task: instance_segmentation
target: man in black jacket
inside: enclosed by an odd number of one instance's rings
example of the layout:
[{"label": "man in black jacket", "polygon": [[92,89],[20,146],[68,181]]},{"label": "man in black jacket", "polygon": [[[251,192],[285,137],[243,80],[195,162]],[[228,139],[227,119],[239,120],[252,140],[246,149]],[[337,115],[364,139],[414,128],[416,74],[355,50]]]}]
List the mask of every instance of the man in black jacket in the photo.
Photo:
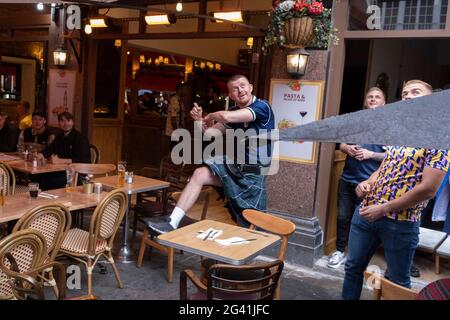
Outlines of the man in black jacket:
[{"label": "man in black jacket", "polygon": [[[38,155],[39,158],[48,158],[51,163],[56,164],[85,163],[90,163],[90,155],[89,142],[86,136],[82,134],[74,128],[74,123],[72,114],[68,112],[62,112],[58,117],[59,125],[63,132],[57,135],[51,144],[46,147],[41,154]],[[67,182],[65,173],[58,172],[54,174],[46,174],[43,188],[47,189],[60,188],[65,186]]]},{"label": "man in black jacket", "polygon": [[4,113],[0,113],[0,152],[12,152],[16,151],[17,147],[18,137],[19,132],[14,128],[10,126],[6,123],[7,117]]}]

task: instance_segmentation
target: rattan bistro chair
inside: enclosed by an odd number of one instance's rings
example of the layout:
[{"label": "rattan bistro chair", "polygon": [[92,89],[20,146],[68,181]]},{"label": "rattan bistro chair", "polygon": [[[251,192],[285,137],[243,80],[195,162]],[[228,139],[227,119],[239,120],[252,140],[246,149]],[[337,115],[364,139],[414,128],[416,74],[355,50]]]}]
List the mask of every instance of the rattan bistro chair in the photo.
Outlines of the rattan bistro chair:
[{"label": "rattan bistro chair", "polygon": [[[273,300],[283,268],[284,264],[281,260],[276,260],[271,262],[248,265],[236,266],[225,264],[215,264],[210,267],[207,272],[207,283],[206,285],[198,278],[194,274],[191,270],[185,270],[180,273],[180,299],[183,300],[247,300]],[[187,283],[188,277],[199,291],[196,293],[188,296]],[[238,273],[240,275],[239,279],[229,278],[225,275]]]},{"label": "rattan bistro chair", "polygon": [[3,195],[12,195],[15,193],[16,183],[15,175],[11,167],[6,163],[0,163],[0,181],[1,185],[0,186],[3,190]]},{"label": "rattan bistro chair", "polygon": [[127,206],[127,196],[124,191],[118,189],[110,192],[95,209],[90,221],[89,231],[76,228],[70,229],[62,243],[60,254],[70,257],[86,265],[88,278],[88,289],[87,294],[92,296],[92,271],[98,261],[101,257],[106,258],[111,265],[115,274],[116,279],[120,288],[123,288],[121,278],[112,256],[113,242],[118,229],[123,219]]},{"label": "rattan bistro chair", "polygon": [[[35,294],[37,299],[44,299],[43,283],[39,278],[41,273],[45,270],[50,268],[54,268],[59,271],[58,275],[65,278],[65,270],[62,264],[55,262],[46,263],[47,256],[47,244],[44,236],[40,231],[29,229],[25,229],[13,233],[6,237],[0,241],[0,299],[26,299],[31,295]],[[61,281],[58,298],[63,298],[65,294],[65,281]]]},{"label": "rattan bistro chair", "polygon": [[[31,229],[39,231],[44,235],[47,245],[46,249],[47,255],[46,263],[53,262],[70,227],[71,223],[71,215],[68,209],[61,204],[52,204],[48,205],[42,205],[30,210],[18,220],[13,229],[13,233],[25,229]],[[52,268],[43,271],[48,274],[49,279],[42,278],[53,286],[56,296],[58,296],[57,287],[54,278]]]}]

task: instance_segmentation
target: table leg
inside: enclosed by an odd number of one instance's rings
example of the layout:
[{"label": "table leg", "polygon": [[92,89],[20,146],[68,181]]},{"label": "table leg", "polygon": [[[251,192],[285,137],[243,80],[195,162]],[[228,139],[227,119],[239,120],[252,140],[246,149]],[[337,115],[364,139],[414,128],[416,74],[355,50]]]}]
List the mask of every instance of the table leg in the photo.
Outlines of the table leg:
[{"label": "table leg", "polygon": [[135,262],[134,255],[129,245],[128,239],[129,227],[129,212],[131,208],[131,196],[132,195],[128,194],[128,206],[125,215],[123,227],[123,237],[121,246],[115,257],[115,262],[122,263],[133,263]]}]

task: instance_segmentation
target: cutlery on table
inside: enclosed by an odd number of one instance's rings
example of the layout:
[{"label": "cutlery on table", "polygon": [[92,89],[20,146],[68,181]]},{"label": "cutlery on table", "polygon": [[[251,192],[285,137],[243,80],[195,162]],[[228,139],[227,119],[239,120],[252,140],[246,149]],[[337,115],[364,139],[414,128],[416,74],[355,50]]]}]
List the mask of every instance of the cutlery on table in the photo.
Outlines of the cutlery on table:
[{"label": "cutlery on table", "polygon": [[229,242],[232,243],[237,243],[249,241],[259,240],[257,239],[253,238],[255,239],[246,239]]}]

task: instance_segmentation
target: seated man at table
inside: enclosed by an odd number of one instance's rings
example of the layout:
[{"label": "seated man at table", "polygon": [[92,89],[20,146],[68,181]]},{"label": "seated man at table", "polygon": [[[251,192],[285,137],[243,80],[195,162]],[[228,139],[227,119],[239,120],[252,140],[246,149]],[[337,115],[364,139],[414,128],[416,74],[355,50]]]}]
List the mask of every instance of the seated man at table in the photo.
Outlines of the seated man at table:
[{"label": "seated man at table", "polygon": [[20,141],[23,139],[24,144],[31,143],[42,145],[42,149],[46,146],[51,144],[51,143],[55,138],[55,136],[46,126],[47,121],[44,113],[40,111],[37,111],[32,114],[32,126],[22,131],[19,140]]},{"label": "seated man at table", "polygon": [[[177,228],[185,214],[193,205],[197,199],[203,186],[207,185],[222,187],[227,198],[230,211],[233,219],[240,225],[247,227],[248,223],[241,214],[244,209],[266,210],[266,194],[264,168],[270,166],[271,154],[271,143],[259,141],[257,148],[245,148],[245,163],[240,163],[239,158],[231,163],[229,155],[216,154],[214,157],[203,159],[207,166],[196,169],[182,193],[170,217],[165,221],[157,221],[156,219],[148,224],[149,228],[158,233],[163,233],[171,231]],[[227,129],[233,132],[240,130],[246,133],[255,132],[249,136],[260,133],[265,130],[269,132],[274,129],[274,115],[268,102],[252,95],[253,87],[244,75],[235,75],[229,79],[227,84],[230,98],[235,101],[236,107],[229,111],[219,111],[211,113],[204,117],[202,108],[195,103],[190,116],[196,121],[196,125],[201,127],[206,136],[213,136],[217,134],[228,134]],[[233,147],[238,147],[235,143]]]},{"label": "seated man at table", "polygon": [[18,132],[16,128],[10,126],[6,121],[8,116],[4,113],[0,113],[0,152],[12,152],[16,151],[17,147],[18,137]]},{"label": "seated man at table", "polygon": [[[74,128],[74,122],[72,114],[68,112],[64,112],[58,115],[59,126],[64,131],[57,135],[51,144],[46,147],[38,156],[41,160],[43,157],[48,158],[51,163],[56,164],[85,163],[90,163],[90,155],[89,142],[86,136],[85,136]],[[52,174],[45,174],[45,181],[41,181],[46,189],[53,188],[60,188],[66,185],[66,172],[57,172]]]}]

